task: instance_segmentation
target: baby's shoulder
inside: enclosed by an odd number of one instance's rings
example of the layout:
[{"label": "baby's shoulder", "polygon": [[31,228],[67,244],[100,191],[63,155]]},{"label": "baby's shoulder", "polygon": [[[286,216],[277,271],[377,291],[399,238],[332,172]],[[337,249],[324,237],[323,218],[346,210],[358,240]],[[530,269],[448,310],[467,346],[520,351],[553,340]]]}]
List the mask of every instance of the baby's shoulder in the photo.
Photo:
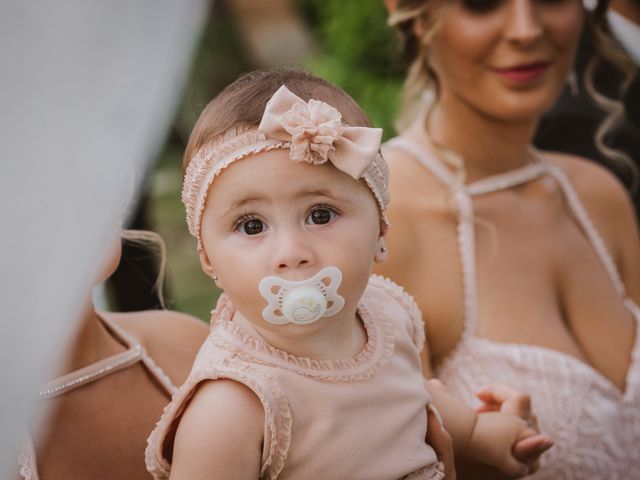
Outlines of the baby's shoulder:
[{"label": "baby's shoulder", "polygon": [[376,302],[375,306],[386,310],[390,315],[393,324],[401,324],[406,327],[416,347],[421,351],[425,340],[424,325],[421,311],[413,297],[408,293],[402,287],[386,277],[374,274],[370,276],[367,288],[365,291],[364,300]]}]

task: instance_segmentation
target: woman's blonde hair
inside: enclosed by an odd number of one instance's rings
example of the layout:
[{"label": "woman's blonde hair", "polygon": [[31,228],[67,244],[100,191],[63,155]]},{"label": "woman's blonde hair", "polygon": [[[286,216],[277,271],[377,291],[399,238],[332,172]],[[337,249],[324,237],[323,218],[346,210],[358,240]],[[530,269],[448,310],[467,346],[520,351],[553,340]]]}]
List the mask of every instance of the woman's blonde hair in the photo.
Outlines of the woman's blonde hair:
[{"label": "woman's blonde hair", "polygon": [[[403,42],[405,58],[410,63],[404,87],[403,103],[397,123],[399,132],[405,129],[414,121],[424,104],[420,99],[425,91],[433,91],[433,102],[437,101],[439,90],[438,79],[429,62],[428,48],[431,41],[437,33],[439,22],[438,9],[446,0],[396,0],[395,9],[390,15],[388,23],[397,29]],[[635,186],[637,175],[636,166],[628,155],[607,145],[605,140],[621,123],[624,118],[624,104],[618,99],[609,97],[595,89],[594,76],[599,66],[605,62],[616,67],[625,76],[620,86],[619,98],[623,98],[635,74],[635,63],[620,47],[611,34],[606,15],[611,0],[599,0],[593,10],[589,11],[586,26],[594,47],[594,55],[584,73],[584,83],[589,94],[607,114],[596,131],[594,140],[597,148],[605,157],[615,163],[620,164],[631,171]],[[420,22],[420,37],[416,32],[416,22]]]},{"label": "woman's blonde hair", "polygon": [[151,254],[155,254],[159,257],[158,275],[153,287],[157,295],[159,303],[162,309],[166,308],[163,295],[164,281],[166,269],[166,247],[164,242],[160,235],[154,232],[145,230],[138,230],[126,229],[121,232],[121,237],[124,241],[139,247],[149,250]]}]

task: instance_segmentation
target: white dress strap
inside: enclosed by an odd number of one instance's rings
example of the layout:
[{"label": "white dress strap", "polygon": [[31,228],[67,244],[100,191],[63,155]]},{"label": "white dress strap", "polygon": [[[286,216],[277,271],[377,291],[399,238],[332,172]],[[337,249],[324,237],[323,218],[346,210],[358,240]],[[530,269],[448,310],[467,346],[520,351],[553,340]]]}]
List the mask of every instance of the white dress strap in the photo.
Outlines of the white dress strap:
[{"label": "white dress strap", "polygon": [[614,262],[601,236],[595,227],[589,215],[569,179],[563,170],[556,166],[549,166],[549,173],[557,182],[563,192],[571,211],[590,242],[603,265],[620,298],[624,299],[626,296],[626,291],[625,286]]},{"label": "white dress strap", "polygon": [[529,182],[539,177],[548,171],[548,164],[541,162],[536,162],[510,171],[481,179],[465,186],[465,190],[471,195],[474,196],[503,190]]},{"label": "white dress strap", "polygon": [[142,356],[142,347],[138,344],[130,348],[126,351],[115,355],[74,371],[43,384],[36,397],[41,400],[51,398],[97,380],[105,376],[127,367],[141,360]]},{"label": "white dress strap", "polygon": [[176,393],[178,389],[173,383],[166,373],[162,369],[149,355],[145,348],[131,335],[110,318],[109,314],[104,312],[100,312],[99,316],[108,328],[122,341],[132,349],[139,350],[140,354],[138,358],[142,361],[146,368],[165,390],[168,393],[172,396]]},{"label": "white dress strap", "polygon": [[392,149],[398,149],[403,150],[408,153],[431,172],[438,179],[451,190],[454,190],[460,182],[440,160],[427,149],[415,142],[405,137],[395,137],[382,146],[383,150]]},{"label": "white dress strap", "polygon": [[458,218],[457,232],[459,253],[462,271],[464,314],[464,320],[462,336],[463,339],[474,334],[476,329],[477,303],[477,290],[475,249],[474,214],[472,199],[468,191],[440,160],[427,149],[405,137],[397,137],[384,144],[384,149],[399,149],[403,150],[420,163],[450,190],[454,198],[457,210]]},{"label": "white dress strap", "polygon": [[464,323],[462,335],[462,339],[475,335],[477,320],[477,287],[476,266],[475,243],[475,226],[473,204],[470,196],[462,190],[453,193],[458,211],[458,226],[457,230],[459,254],[460,258],[462,272],[464,304]]}]

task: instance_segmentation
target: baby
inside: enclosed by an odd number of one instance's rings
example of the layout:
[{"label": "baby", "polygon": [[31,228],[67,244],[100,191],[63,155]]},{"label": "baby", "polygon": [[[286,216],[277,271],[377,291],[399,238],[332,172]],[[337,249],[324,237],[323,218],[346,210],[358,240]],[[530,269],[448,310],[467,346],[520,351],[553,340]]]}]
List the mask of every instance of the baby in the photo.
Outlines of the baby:
[{"label": "baby", "polygon": [[[382,130],[372,128],[363,112],[345,92],[325,81],[297,69],[249,73],[229,86],[207,106],[193,130],[185,156],[186,170],[183,193],[190,232],[196,237],[202,268],[224,291],[211,318],[211,333],[199,352],[190,376],[170,403],[148,441],[147,467],[156,479],[385,479],[444,479],[443,467],[426,441],[428,405],[433,402],[423,380],[420,355],[425,339],[422,317],[412,298],[391,281],[370,274],[373,262],[386,260],[385,244],[388,172],[379,151]],[[524,475],[528,468],[513,457],[512,448],[521,437],[534,434],[521,418],[503,412],[477,413],[460,402],[434,391],[434,399],[458,451],[511,475]]]}]

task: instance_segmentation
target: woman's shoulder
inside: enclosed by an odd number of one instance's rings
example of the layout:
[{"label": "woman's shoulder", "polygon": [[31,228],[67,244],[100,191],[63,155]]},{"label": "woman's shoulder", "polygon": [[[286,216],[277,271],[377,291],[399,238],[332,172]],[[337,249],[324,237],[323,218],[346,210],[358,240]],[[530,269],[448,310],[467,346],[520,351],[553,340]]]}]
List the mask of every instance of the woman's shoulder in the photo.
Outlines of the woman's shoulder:
[{"label": "woman's shoulder", "polygon": [[587,158],[571,154],[559,152],[544,152],[545,158],[552,164],[562,169],[568,177],[584,204],[595,204],[601,208],[618,208],[624,205],[631,207],[629,194],[619,179],[610,171],[596,162]]},{"label": "woman's shoulder", "polygon": [[634,252],[637,241],[637,222],[630,195],[617,177],[604,167],[591,160],[579,156],[555,152],[549,152],[544,154],[551,164],[562,169],[570,181],[578,196],[617,264],[619,269],[629,256],[629,252]]},{"label": "woman's shoulder", "polygon": [[171,379],[173,383],[179,385],[185,380],[191,368],[194,358],[209,332],[207,324],[197,318],[180,312],[165,310],[150,310],[138,312],[111,313],[110,318],[118,325],[140,342],[150,356],[165,372]]},{"label": "woman's shoulder", "polygon": [[[390,188],[392,191],[394,202],[405,199],[411,204],[415,203],[415,192],[433,192],[431,193],[447,191],[442,184],[420,161],[415,152],[413,153],[402,147],[402,139],[406,138],[401,136],[393,138],[383,146],[383,154],[389,168],[390,174]],[[426,145],[420,145],[420,148],[424,150],[426,156],[429,152]],[[413,144],[417,144],[415,140],[410,140]]]}]

